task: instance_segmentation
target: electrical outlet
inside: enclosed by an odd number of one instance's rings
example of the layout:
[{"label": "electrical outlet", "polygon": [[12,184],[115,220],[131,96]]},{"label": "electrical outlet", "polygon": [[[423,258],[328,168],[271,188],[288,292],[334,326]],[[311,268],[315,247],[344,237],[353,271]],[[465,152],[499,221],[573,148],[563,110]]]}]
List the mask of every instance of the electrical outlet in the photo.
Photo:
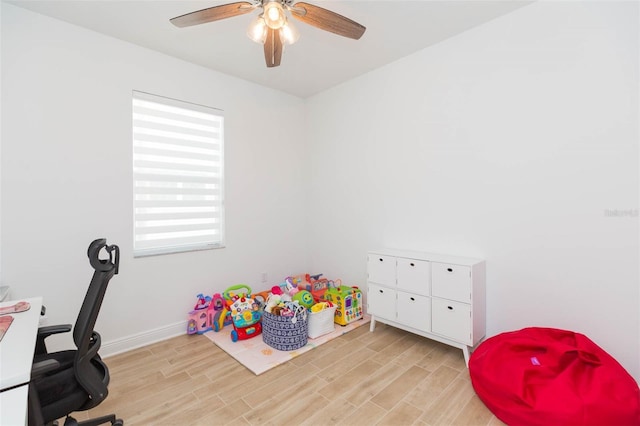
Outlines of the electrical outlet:
[{"label": "electrical outlet", "polygon": [[268,280],[267,272],[262,272],[261,275],[261,281],[262,283],[266,283]]}]

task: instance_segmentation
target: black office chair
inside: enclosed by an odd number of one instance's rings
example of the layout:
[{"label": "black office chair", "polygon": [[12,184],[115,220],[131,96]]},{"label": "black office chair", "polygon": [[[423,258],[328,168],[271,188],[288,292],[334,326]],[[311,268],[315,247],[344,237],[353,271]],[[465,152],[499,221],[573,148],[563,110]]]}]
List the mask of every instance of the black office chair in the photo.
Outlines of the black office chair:
[{"label": "black office chair", "polygon": [[[29,426],[55,425],[55,420],[66,416],[64,426],[77,425],[98,425],[110,422],[113,425],[123,425],[123,421],[113,415],[105,416],[79,423],[68,414],[77,411],[85,411],[98,405],[108,396],[109,370],[98,354],[101,342],[100,335],[93,329],[109,282],[113,275],[118,273],[119,257],[119,248],[115,245],[107,245],[106,239],[97,239],[91,243],[88,249],[89,262],[95,271],[86,294],[73,330],[73,339],[77,349],[48,353],[44,340],[51,335],[71,331],[71,325],[48,326],[39,328],[29,391]],[[108,259],[100,259],[100,252],[104,249],[108,255]]]}]

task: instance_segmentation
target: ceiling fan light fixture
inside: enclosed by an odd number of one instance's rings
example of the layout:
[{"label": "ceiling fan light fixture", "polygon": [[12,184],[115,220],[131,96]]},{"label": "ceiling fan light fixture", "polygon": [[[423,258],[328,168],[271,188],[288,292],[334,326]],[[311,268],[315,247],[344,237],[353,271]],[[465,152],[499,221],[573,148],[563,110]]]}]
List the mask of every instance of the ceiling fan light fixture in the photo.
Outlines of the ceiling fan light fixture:
[{"label": "ceiling fan light fixture", "polygon": [[295,43],[299,39],[300,35],[298,29],[294,26],[292,22],[286,22],[284,26],[280,30],[280,37],[282,44],[286,45],[290,45]]},{"label": "ceiling fan light fixture", "polygon": [[285,45],[295,43],[299,37],[299,33],[287,18],[287,13],[293,18],[301,22],[338,35],[352,39],[357,40],[364,34],[366,27],[350,19],[329,10],[303,1],[289,0],[244,0],[211,7],[180,15],[170,19],[172,24],[180,28],[203,24],[249,13],[259,8],[262,9],[262,13],[252,21],[247,30],[248,37],[263,46],[265,61],[268,68],[276,67],[281,64],[282,54]]},{"label": "ceiling fan light fixture", "polygon": [[260,44],[264,44],[267,36],[267,30],[268,28],[262,15],[259,15],[252,21],[247,30],[247,36],[253,41]]},{"label": "ceiling fan light fixture", "polygon": [[263,7],[264,11],[263,15],[264,21],[268,27],[276,30],[282,28],[286,24],[287,20],[284,10],[280,2],[276,0],[277,1],[270,1],[265,3]]}]

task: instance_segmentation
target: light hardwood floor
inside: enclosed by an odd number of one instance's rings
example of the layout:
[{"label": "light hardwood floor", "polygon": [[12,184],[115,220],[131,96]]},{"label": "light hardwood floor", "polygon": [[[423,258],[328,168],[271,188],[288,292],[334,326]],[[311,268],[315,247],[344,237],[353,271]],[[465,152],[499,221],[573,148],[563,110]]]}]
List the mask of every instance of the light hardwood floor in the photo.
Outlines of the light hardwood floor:
[{"label": "light hardwood floor", "polygon": [[331,341],[259,376],[255,375],[221,350],[204,336],[196,335],[178,337],[106,359],[111,373],[110,393],[106,401],[88,413],[76,413],[77,420],[113,412],[125,421],[125,425],[333,425],[503,425],[483,404],[474,393],[460,350],[378,323],[372,334],[367,325]]}]

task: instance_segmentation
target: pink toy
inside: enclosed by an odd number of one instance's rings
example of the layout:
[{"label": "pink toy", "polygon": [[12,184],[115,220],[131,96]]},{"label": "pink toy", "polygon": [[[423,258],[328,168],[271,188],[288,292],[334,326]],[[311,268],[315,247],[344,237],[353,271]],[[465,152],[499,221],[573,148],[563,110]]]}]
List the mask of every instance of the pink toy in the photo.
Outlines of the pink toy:
[{"label": "pink toy", "polygon": [[212,304],[212,298],[209,296],[205,296],[202,294],[198,294],[196,303],[193,310],[189,312],[189,314],[187,329],[187,334],[201,334],[212,329],[211,320],[209,313],[209,309]]},{"label": "pink toy", "polygon": [[202,293],[197,295],[198,300],[195,306],[194,307],[195,310],[206,309],[209,305],[211,301],[212,300],[210,296],[204,296]]},{"label": "pink toy", "polygon": [[188,334],[202,334],[211,329],[209,323],[206,309],[197,309],[189,312],[189,317],[187,331]]}]

